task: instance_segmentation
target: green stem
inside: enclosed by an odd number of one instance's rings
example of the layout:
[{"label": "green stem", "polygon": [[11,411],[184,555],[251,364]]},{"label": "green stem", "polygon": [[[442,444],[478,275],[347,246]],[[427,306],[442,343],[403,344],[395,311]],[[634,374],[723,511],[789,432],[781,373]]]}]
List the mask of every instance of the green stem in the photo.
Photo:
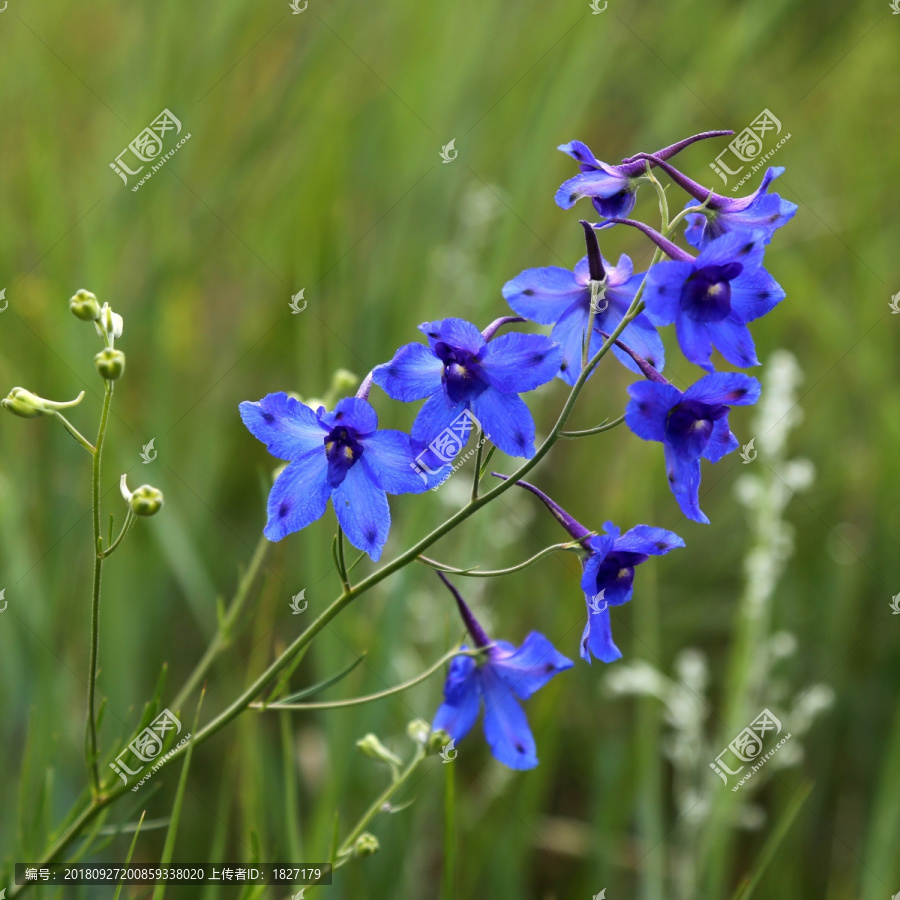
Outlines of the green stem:
[{"label": "green stem", "polygon": [[589,429],[578,431],[564,431],[559,436],[566,439],[573,439],[587,436],[604,432],[616,427],[625,421],[625,416],[623,415],[610,422],[605,422],[599,425]]},{"label": "green stem", "polygon": [[391,783],[371,805],[348,836],[340,847],[333,868],[338,868],[348,860],[354,844],[371,820],[378,814],[393,795],[404,783],[425,757],[425,749],[420,746],[403,772],[398,776]]},{"label": "green stem", "polygon": [[[581,547],[581,542],[577,540],[570,542],[557,544],[549,546],[522,563],[506,569],[477,571],[477,567],[466,569],[455,568],[424,556],[418,557],[419,561],[441,572],[468,577],[496,577],[514,573],[522,570],[543,558],[557,551],[572,551]],[[596,534],[592,531],[588,536]]]},{"label": "green stem", "polygon": [[59,419],[64,426],[75,439],[92,454],[95,453],[95,448],[62,414],[57,411],[54,411],[54,415]]},{"label": "green stem", "polygon": [[96,445],[93,455],[92,474],[92,519],[94,564],[91,611],[91,638],[86,730],[86,758],[93,795],[96,799],[100,791],[96,726],[95,698],[98,662],[100,601],[102,566],[104,558],[100,520],[100,492],[101,460],[113,390],[113,381],[107,381]]},{"label": "green stem", "polygon": [[[102,554],[104,559],[110,556],[120,544],[135,522],[136,518],[129,507],[126,517],[119,535]],[[111,527],[110,529],[110,538],[111,536]]]},{"label": "green stem", "polygon": [[463,651],[460,647],[456,647],[443,656],[423,673],[408,681],[383,691],[368,695],[339,701],[304,703],[250,703],[249,708],[268,710],[300,710],[341,708],[359,705],[385,698],[401,692],[424,681],[445,664],[457,656],[477,656],[484,652],[480,650],[470,651]]},{"label": "green stem", "polygon": [[484,441],[485,440],[483,431],[479,430],[476,448],[475,469],[470,497],[470,500],[474,501],[478,498],[479,486],[482,475],[481,470]]},{"label": "green stem", "polygon": [[250,591],[263,565],[271,542],[262,534],[249,564],[239,582],[232,600],[223,620],[203,656],[173,701],[171,706],[176,710],[183,708],[186,701],[206,675],[217,657],[230,643],[230,631],[234,623],[240,615],[250,595]]},{"label": "green stem", "polygon": [[337,538],[337,552],[339,567],[339,572],[342,584],[345,590],[349,590],[351,587],[349,579],[349,575],[346,566],[344,547],[344,534],[342,528],[338,525]]}]

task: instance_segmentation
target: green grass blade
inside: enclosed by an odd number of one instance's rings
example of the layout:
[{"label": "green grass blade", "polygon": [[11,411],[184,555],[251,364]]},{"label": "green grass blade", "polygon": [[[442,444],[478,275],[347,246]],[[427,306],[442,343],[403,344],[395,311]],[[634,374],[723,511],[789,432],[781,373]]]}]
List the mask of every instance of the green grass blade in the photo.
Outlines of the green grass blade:
[{"label": "green grass blade", "polygon": [[[144,810],[141,815],[140,819],[137,824],[135,831],[123,868],[127,868],[130,863],[146,813]],[[119,900],[123,885],[123,881],[121,879],[112,900]]]}]

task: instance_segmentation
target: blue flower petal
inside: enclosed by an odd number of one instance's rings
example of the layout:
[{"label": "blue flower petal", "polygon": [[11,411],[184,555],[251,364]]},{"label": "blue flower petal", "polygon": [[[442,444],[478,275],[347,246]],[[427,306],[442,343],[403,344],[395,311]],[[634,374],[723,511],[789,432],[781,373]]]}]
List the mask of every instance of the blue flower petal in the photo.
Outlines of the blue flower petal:
[{"label": "blue flower petal", "polygon": [[611,631],[610,614],[608,608],[604,608],[599,613],[589,612],[587,622],[582,636],[580,654],[589,664],[591,660],[591,655],[605,663],[611,663],[622,657],[622,653],[613,641]]},{"label": "blue flower petal", "polygon": [[566,310],[578,299],[588,300],[590,295],[589,289],[577,281],[572,271],[559,267],[546,267],[525,270],[503,286],[502,293],[510,306],[517,314],[540,324],[549,325],[556,323]]},{"label": "blue flower petal", "polygon": [[723,457],[736,449],[740,445],[737,439],[730,430],[727,416],[717,420],[714,424],[709,443],[703,455],[706,459],[715,464]]},{"label": "blue flower petal", "polygon": [[770,274],[761,268],[751,275],[742,274],[731,283],[731,303],[732,313],[741,321],[745,323],[758,319],[769,312],[785,298],[785,292]]},{"label": "blue flower petal", "polygon": [[[573,385],[581,373],[582,342],[588,320],[589,310],[589,300],[573,303],[560,318],[551,333],[551,339],[561,346],[561,360],[558,375],[566,384]],[[602,339],[596,331],[592,337],[591,349],[602,347]]]},{"label": "blue flower petal", "polygon": [[485,433],[498,448],[509,456],[531,458],[534,454],[535,427],[531,413],[524,401],[515,393],[506,394],[490,387],[472,401],[472,408]]},{"label": "blue flower petal", "polygon": [[682,290],[687,279],[694,271],[694,264],[686,261],[670,260],[658,263],[650,268],[647,277],[647,283],[643,297],[647,315],[653,324],[658,326],[671,325],[679,316]]},{"label": "blue flower petal", "polygon": [[355,429],[358,435],[365,435],[376,431],[378,423],[377,415],[374,409],[368,401],[358,398],[344,398],[338,402],[332,412],[322,412],[320,416],[321,420],[329,429],[339,425],[345,425]]},{"label": "blue flower petal", "polygon": [[427,490],[428,484],[420,477],[409,435],[399,431],[385,429],[367,436],[363,441],[364,452],[360,462],[367,470],[370,477],[379,488],[391,494],[420,493]]},{"label": "blue flower petal", "polygon": [[680,315],[676,322],[676,335],[683,354],[691,362],[711,372],[714,370],[710,360],[712,351],[712,342],[710,334],[712,326],[706,323],[694,319],[687,315]]},{"label": "blue flower petal", "polygon": [[[471,420],[469,416],[462,416],[467,407],[467,402],[451,403],[443,389],[427,399],[413,423],[411,433],[414,443],[429,444],[438,437],[453,423],[459,423],[454,425],[454,431],[462,429],[467,441],[471,428]],[[464,439],[461,445],[465,445]]]},{"label": "blue flower petal", "polygon": [[629,177],[613,174],[600,169],[578,174],[562,184],[555,195],[555,201],[562,209],[570,209],[578,199],[585,197],[607,198],[620,193],[629,186],[630,181]]},{"label": "blue flower petal", "polygon": [[740,263],[748,274],[755,272],[761,265],[765,249],[765,234],[758,230],[749,231],[742,230],[730,232],[714,240],[702,250],[694,264],[698,269],[710,266],[718,266],[736,262]]},{"label": "blue flower petal", "polygon": [[526,700],[547,683],[558,673],[572,667],[574,663],[559,652],[545,636],[537,632],[530,632],[518,649],[507,642],[496,641],[496,646],[491,652],[490,664],[492,669],[514,692],[521,700]]},{"label": "blue flower petal", "polygon": [[664,444],[664,452],[669,483],[671,489],[684,515],[690,519],[705,524],[710,522],[699,506],[700,466],[699,460],[687,460],[677,455],[668,444]]},{"label": "blue flower petal", "polygon": [[754,377],[741,373],[715,373],[703,377],[685,391],[683,399],[711,405],[754,405],[759,398],[761,389],[760,382]]},{"label": "blue flower petal", "polygon": [[562,348],[549,337],[542,335],[511,333],[492,339],[483,351],[480,362],[483,370],[492,386],[503,393],[518,393],[532,390],[552,380],[559,369],[562,358]]},{"label": "blue flower petal", "polygon": [[480,674],[472,657],[458,657],[452,660],[444,689],[444,703],[440,706],[432,723],[432,730],[444,730],[455,740],[460,740],[466,736],[476,722],[479,713],[481,701]]},{"label": "blue flower petal", "polygon": [[649,555],[664,555],[674,549],[684,547],[686,542],[675,533],[662,528],[645,525],[637,525],[616,540],[614,546],[614,550],[622,552],[630,552]]},{"label": "blue flower petal", "polygon": [[625,417],[626,424],[638,436],[645,440],[664,441],[666,419],[670,410],[682,400],[682,393],[672,385],[647,381],[629,385],[628,392],[632,399],[626,406]]},{"label": "blue flower petal", "polygon": [[473,354],[477,354],[485,345],[485,341],[480,332],[475,325],[460,318],[446,318],[446,319],[423,323],[418,327],[427,337],[433,351],[437,342],[444,342],[456,348],[467,350]]},{"label": "blue flower petal", "polygon": [[484,725],[485,737],[494,757],[509,768],[521,770],[534,768],[538,763],[535,743],[524,712],[514,694],[494,670],[489,662],[482,667],[482,688],[485,702]]},{"label": "blue flower petal", "polygon": [[557,149],[577,160],[580,164],[598,168],[602,165],[594,156],[588,147],[582,141],[574,140],[565,144],[558,146]]},{"label": "blue flower petal", "polygon": [[747,326],[730,317],[717,322],[707,324],[708,330],[714,344],[725,359],[734,365],[746,368],[747,367],[760,365],[756,355],[754,342]]},{"label": "blue flower petal", "polygon": [[[665,365],[665,352],[663,342],[654,326],[646,315],[642,313],[635,318],[625,329],[620,336],[620,340],[648,362],[655,369],[661,372]],[[630,370],[638,374],[642,374],[640,368],[630,355],[613,344],[612,351],[618,360]],[[604,326],[603,331],[609,334],[613,332]]]},{"label": "blue flower petal", "polygon": [[391,398],[404,402],[409,402],[422,399],[431,395],[441,388],[441,378],[444,364],[425,345],[418,343],[411,343],[400,348],[390,362],[377,366],[373,371],[373,381],[383,389]]},{"label": "blue flower petal", "polygon": [[324,447],[325,430],[313,410],[283,392],[269,394],[258,402],[243,401],[239,407],[241,418],[248,430],[259,440],[265,444],[270,454],[281,460],[294,460],[316,447]]},{"label": "blue flower petal", "polygon": [[365,467],[357,463],[350,468],[340,486],[333,491],[332,500],[338,521],[351,544],[358,549],[367,552],[373,561],[377,561],[387,540],[390,526],[390,511],[385,491],[376,485]]},{"label": "blue flower petal", "polygon": [[270,492],[267,505],[268,519],[264,532],[269,541],[279,541],[288,534],[298,531],[320,518],[324,514],[331,491],[326,480],[327,460],[323,445],[308,451],[284,469],[276,480]]}]

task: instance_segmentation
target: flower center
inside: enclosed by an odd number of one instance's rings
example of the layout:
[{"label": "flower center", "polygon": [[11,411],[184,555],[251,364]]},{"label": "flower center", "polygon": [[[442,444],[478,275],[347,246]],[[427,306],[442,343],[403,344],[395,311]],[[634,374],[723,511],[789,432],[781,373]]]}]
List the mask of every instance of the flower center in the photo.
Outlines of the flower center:
[{"label": "flower center", "polygon": [[682,401],[670,410],[665,426],[666,439],[676,452],[688,458],[699,458],[708,446],[716,420],[728,414],[728,406],[714,406],[694,401]]},{"label": "flower center", "polygon": [[444,364],[442,380],[451,401],[457,403],[474,397],[481,393],[488,385],[477,356],[466,350],[454,347],[444,342],[436,342],[434,353]]},{"label": "flower center", "polygon": [[341,484],[350,468],[357,462],[364,452],[363,446],[357,439],[357,434],[355,430],[345,425],[340,425],[333,428],[324,439],[328,466],[327,479],[330,486],[334,489]]},{"label": "flower center", "polygon": [[702,321],[715,322],[725,319],[731,313],[731,281],[738,277],[744,269],[741,263],[733,262],[725,265],[708,266],[698,269],[686,280],[681,297],[682,306],[691,317]]}]

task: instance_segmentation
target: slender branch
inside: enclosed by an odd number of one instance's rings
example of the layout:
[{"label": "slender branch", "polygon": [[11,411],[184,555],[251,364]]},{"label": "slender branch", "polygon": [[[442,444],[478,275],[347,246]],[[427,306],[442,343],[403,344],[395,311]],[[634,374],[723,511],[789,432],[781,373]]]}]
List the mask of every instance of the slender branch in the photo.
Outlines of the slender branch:
[{"label": "slender branch", "polygon": [[[116,549],[133,526],[136,519],[129,506],[126,517],[119,535],[110,545],[106,550],[102,551],[102,556],[104,559],[110,556]],[[110,529],[110,537],[111,535],[111,527]]]},{"label": "slender branch", "polygon": [[[468,577],[497,577],[521,571],[543,558],[557,551],[572,551],[581,547],[581,542],[576,540],[570,542],[557,544],[549,546],[522,563],[506,569],[477,571],[477,567],[466,569],[455,568],[424,556],[419,556],[418,561],[441,572]],[[593,536],[597,532],[590,532],[588,536]]]},{"label": "slender branch", "polygon": [[482,475],[481,471],[484,441],[485,441],[483,430],[479,430],[476,448],[475,468],[470,497],[472,501],[477,500],[480,482]]},{"label": "slender branch", "polygon": [[64,426],[75,439],[92,454],[95,453],[95,448],[59,411],[54,411],[55,417],[59,419]]},{"label": "slender branch", "polygon": [[623,415],[614,420],[605,422],[592,428],[578,431],[564,431],[559,436],[566,439],[574,439],[604,432],[613,429],[625,421],[625,416]]},{"label": "slender branch", "polygon": [[105,392],[97,440],[92,462],[92,522],[94,563],[91,610],[91,638],[85,745],[86,743],[86,757],[93,796],[97,796],[100,791],[96,726],[95,700],[99,645],[99,625],[102,566],[104,558],[100,520],[100,484],[102,451],[106,433],[113,390],[113,381],[105,381]]},{"label": "slender branch", "polygon": [[281,703],[277,702],[268,704],[257,702],[249,704],[249,708],[265,710],[299,710],[343,708],[360,705],[388,697],[414,686],[425,680],[445,664],[457,656],[477,656],[481,654],[482,650],[466,651],[458,646],[443,656],[429,668],[414,678],[389,689],[372,694],[340,701],[301,703]]},{"label": "slender branch", "polygon": [[339,524],[337,534],[337,554],[339,566],[339,572],[342,584],[345,590],[349,590],[351,587],[349,579],[349,575],[346,566],[344,547],[344,535],[343,530]]}]

